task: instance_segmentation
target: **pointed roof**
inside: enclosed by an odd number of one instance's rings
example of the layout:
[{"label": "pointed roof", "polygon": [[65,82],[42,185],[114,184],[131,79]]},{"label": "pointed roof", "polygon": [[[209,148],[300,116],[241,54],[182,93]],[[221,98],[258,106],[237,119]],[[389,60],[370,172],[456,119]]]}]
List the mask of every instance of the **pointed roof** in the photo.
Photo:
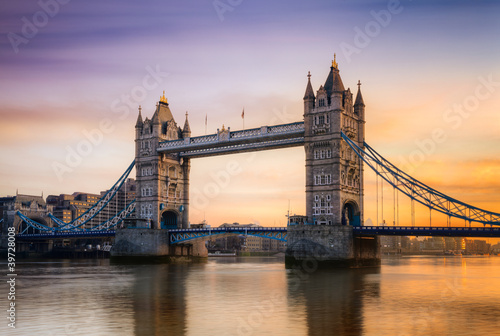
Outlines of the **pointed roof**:
[{"label": "pointed roof", "polygon": [[165,96],[164,91],[162,97],[160,97],[160,101],[158,102],[156,110],[152,118],[152,122],[155,123],[161,123],[167,122],[174,119],[172,114],[169,108],[169,105]]},{"label": "pointed roof", "polygon": [[186,116],[185,123],[183,129],[183,133],[191,133],[191,132],[188,120],[188,113],[186,110]]},{"label": "pointed roof", "polygon": [[358,90],[355,101],[354,106],[361,105],[365,105],[363,100],[360,88],[361,84],[361,83],[358,79]]},{"label": "pointed roof", "polygon": [[309,70],[307,77],[308,77],[308,81],[304,97],[303,99],[305,100],[308,99],[315,99],[314,93],[312,87],[310,79],[311,75]]},{"label": "pointed roof", "polygon": [[334,60],[332,61],[332,65],[330,69],[330,72],[325,82],[325,83],[324,87],[328,95],[331,95],[333,91],[334,92],[343,92],[345,89],[343,83],[339,74],[338,65],[336,61],[336,56],[334,53]]},{"label": "pointed roof", "polygon": [[139,112],[137,120],[135,127],[138,128],[143,126],[142,114],[141,113],[142,109],[140,105],[139,107]]}]

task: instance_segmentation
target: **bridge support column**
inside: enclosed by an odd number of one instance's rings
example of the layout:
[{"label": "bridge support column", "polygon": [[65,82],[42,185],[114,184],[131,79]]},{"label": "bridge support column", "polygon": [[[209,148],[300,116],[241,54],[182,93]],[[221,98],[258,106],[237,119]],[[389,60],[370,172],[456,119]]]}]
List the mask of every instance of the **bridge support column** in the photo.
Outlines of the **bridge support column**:
[{"label": "bridge support column", "polygon": [[143,258],[165,257],[165,261],[169,262],[203,260],[209,256],[204,241],[195,241],[191,243],[186,243],[182,245],[170,245],[169,240],[168,231],[159,229],[117,229],[114,243],[110,252],[111,257],[128,258],[140,257]]},{"label": "bridge support column", "polygon": [[317,268],[340,267],[367,267],[380,265],[380,244],[378,236],[371,236],[365,235],[361,236],[353,234],[353,228],[350,226],[329,226],[307,225],[296,225],[294,226],[289,226],[287,231],[287,247],[285,261],[287,267],[291,267],[298,264],[311,269]]}]

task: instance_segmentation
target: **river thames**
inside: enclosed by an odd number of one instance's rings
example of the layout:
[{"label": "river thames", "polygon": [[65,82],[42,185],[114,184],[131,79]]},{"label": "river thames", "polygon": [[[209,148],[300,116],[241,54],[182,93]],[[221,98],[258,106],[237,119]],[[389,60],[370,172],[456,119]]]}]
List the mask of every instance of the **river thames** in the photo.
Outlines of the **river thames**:
[{"label": "river thames", "polygon": [[226,258],[209,259],[206,263],[177,265],[156,264],[142,265],[128,265],[114,264],[107,260],[77,260],[19,261],[16,289],[16,330],[8,328],[6,319],[0,331],[4,335],[224,335],[500,335],[500,257],[480,256],[409,256],[383,259],[381,268],[317,271],[312,264],[301,270],[286,270],[282,259],[270,257]]}]

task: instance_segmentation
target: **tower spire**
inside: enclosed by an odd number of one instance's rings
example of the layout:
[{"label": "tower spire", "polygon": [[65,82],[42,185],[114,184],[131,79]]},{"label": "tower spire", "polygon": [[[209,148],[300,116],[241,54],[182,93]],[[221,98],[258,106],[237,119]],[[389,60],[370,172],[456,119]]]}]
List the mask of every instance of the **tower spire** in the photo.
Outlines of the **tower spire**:
[{"label": "tower spire", "polygon": [[334,59],[332,61],[332,68],[337,69],[338,69],[338,63],[336,61],[336,53],[334,53]]},{"label": "tower spire", "polygon": [[188,112],[186,111],[185,117],[186,115],[185,123],[182,132],[183,138],[190,137],[191,133],[190,126],[188,120]]},{"label": "tower spire", "polygon": [[361,83],[359,79],[357,84],[358,86],[358,90],[355,101],[354,106],[362,105],[364,106],[363,96],[362,98],[362,96],[360,86],[361,88]]},{"label": "tower spire", "polygon": [[141,115],[142,108],[140,104],[138,110],[139,112],[137,120],[135,127],[138,128],[138,127],[142,127],[143,123],[142,114]]},{"label": "tower spire", "polygon": [[308,99],[315,99],[315,96],[312,87],[310,79],[311,77],[310,71],[308,71],[308,76],[307,74],[308,80],[308,82],[306,88],[305,94],[303,99],[305,100]]},{"label": "tower spire", "polygon": [[163,94],[160,98],[160,102],[163,103],[168,104],[168,101],[166,97],[165,96],[165,90],[163,90]]}]

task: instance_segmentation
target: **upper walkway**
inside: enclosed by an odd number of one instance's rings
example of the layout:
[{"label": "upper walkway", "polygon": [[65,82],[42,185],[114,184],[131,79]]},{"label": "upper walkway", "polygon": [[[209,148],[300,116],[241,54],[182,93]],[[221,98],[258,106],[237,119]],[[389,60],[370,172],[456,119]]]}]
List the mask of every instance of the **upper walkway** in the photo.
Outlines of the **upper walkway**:
[{"label": "upper walkway", "polygon": [[296,122],[294,123],[284,124],[272,126],[264,126],[256,128],[231,132],[230,129],[224,129],[215,134],[187,138],[176,140],[160,142],[157,151],[160,153],[177,153],[182,157],[205,157],[233,153],[255,151],[296,146],[300,146],[304,144],[304,122]]}]

